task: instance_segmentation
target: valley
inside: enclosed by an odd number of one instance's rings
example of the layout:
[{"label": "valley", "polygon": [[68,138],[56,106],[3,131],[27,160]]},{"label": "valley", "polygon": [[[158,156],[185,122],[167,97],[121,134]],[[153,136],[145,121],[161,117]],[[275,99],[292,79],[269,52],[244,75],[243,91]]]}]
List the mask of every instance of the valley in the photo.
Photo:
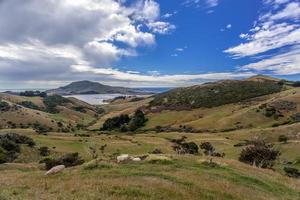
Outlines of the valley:
[{"label": "valley", "polygon": [[[0,114],[1,124],[0,135],[15,133],[31,138],[36,143],[33,147],[20,143],[20,151],[14,161],[0,163],[0,199],[190,199],[253,199],[253,194],[258,199],[300,199],[300,179],[287,176],[286,167],[300,170],[300,125],[298,115],[300,111],[300,88],[280,83],[281,89],[265,94],[237,99],[214,106],[201,106],[197,108],[160,107],[157,103],[153,104],[161,95],[170,95],[173,91],[133,101],[127,99],[114,101],[105,105],[90,105],[74,98],[63,98],[58,96],[36,97],[26,97],[0,93],[1,105]],[[249,141],[260,138],[280,153],[270,168],[261,168],[239,161],[241,153],[248,145]],[[70,153],[77,153],[84,163],[66,168],[63,172],[45,177],[45,166],[42,161],[48,158],[55,159]],[[127,129],[100,130],[108,120],[122,115],[129,115],[129,120]],[[181,153],[175,151],[176,141],[184,136],[186,144],[195,143],[198,153]],[[129,126],[136,117],[134,113],[141,109],[145,115],[146,123],[132,131]],[[144,158],[140,161],[117,162],[117,157],[123,154]],[[202,147],[204,142],[211,144],[214,152],[222,155],[207,154]],[[252,88],[264,86],[265,77],[259,79],[259,86],[256,85],[257,78],[249,80]],[[47,156],[41,154],[41,147],[47,147]],[[283,135],[287,137],[287,141],[283,142],[278,139]],[[5,154],[5,150],[0,152],[0,160]],[[211,84],[219,87],[219,82]],[[278,79],[271,84],[278,84]]]}]

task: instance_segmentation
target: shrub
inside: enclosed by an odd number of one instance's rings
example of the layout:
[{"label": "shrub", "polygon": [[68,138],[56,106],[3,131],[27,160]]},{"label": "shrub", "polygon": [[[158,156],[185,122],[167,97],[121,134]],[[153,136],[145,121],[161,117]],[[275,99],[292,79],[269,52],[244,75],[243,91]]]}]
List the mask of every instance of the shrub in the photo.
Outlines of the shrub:
[{"label": "shrub", "polygon": [[23,101],[18,104],[21,105],[27,108],[28,108],[36,110],[41,110],[41,108],[35,104],[30,101]]},{"label": "shrub", "polygon": [[144,126],[144,125],[147,120],[145,117],[144,113],[140,110],[137,110],[135,113],[128,126],[128,128],[130,131],[134,131],[143,126]]},{"label": "shrub", "polygon": [[256,141],[252,141],[250,145],[243,149],[240,155],[239,159],[240,161],[257,167],[264,168],[271,168],[274,164],[274,162],[280,154],[280,152],[274,149],[273,150],[273,145],[269,144],[270,145],[266,144],[263,140],[254,140]]},{"label": "shrub", "polygon": [[57,106],[65,105],[65,104],[70,102],[70,100],[59,95],[53,95],[45,97],[43,101],[46,107],[47,111],[54,114],[59,112],[59,109],[58,111]]},{"label": "shrub", "polygon": [[49,156],[50,155],[50,151],[48,147],[46,146],[42,146],[44,147],[40,147],[39,150],[41,156]]},{"label": "shrub", "polygon": [[34,91],[26,91],[24,92],[19,92],[21,93],[18,95],[22,96],[33,97],[39,96],[37,97],[46,97],[47,95],[47,93],[46,92]]},{"label": "shrub", "polygon": [[184,136],[180,139],[175,139],[171,141],[175,144],[172,146],[175,151],[179,154],[196,154],[198,153],[198,149],[199,149],[197,144],[193,142],[186,142],[186,137]]},{"label": "shrub", "polygon": [[88,112],[84,109],[86,108],[82,106],[76,106],[72,108],[74,109],[74,110],[78,112],[84,113]]},{"label": "shrub", "polygon": [[10,106],[7,102],[3,101],[0,100],[0,110],[1,112],[5,112],[10,110]]},{"label": "shrub", "polygon": [[20,145],[21,144],[26,144],[31,147],[35,145],[34,141],[30,138],[26,136],[19,135],[14,133],[7,133],[9,134],[1,135],[0,136],[0,163],[9,162],[11,162],[17,158],[21,150]]},{"label": "shrub", "polygon": [[200,148],[204,150],[204,153],[207,155],[212,155],[215,150],[215,149],[211,143],[209,142],[203,142],[205,143],[201,143]]},{"label": "shrub", "polygon": [[300,177],[300,173],[298,169],[290,167],[284,167],[284,170],[287,176],[294,178],[299,178]]},{"label": "shrub", "polygon": [[287,143],[288,139],[288,137],[284,135],[280,135],[278,138],[279,143],[280,142]]},{"label": "shrub", "polygon": [[122,115],[115,117],[107,119],[104,123],[102,127],[102,130],[110,130],[119,129],[122,125],[127,124],[130,120],[130,119],[128,115],[123,115],[122,113]]},{"label": "shrub", "polygon": [[61,157],[57,158],[46,158],[39,162],[41,163],[45,163],[45,168],[48,170],[58,165],[65,165],[65,167],[70,167],[80,165],[84,163],[84,160],[82,160],[78,153],[68,153]]}]

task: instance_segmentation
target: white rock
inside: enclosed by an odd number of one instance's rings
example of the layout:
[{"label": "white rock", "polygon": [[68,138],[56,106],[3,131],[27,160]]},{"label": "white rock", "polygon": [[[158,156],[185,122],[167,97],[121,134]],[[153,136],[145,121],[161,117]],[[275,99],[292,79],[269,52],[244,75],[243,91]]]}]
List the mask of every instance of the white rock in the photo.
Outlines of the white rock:
[{"label": "white rock", "polygon": [[63,165],[60,165],[56,166],[52,168],[48,171],[44,174],[46,175],[56,174],[62,172],[65,168],[65,166]]}]

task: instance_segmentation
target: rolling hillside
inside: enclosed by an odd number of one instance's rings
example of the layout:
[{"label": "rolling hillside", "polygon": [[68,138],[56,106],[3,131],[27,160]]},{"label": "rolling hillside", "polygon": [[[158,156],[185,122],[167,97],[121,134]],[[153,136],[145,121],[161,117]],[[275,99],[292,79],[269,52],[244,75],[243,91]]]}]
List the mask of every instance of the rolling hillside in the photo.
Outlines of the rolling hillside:
[{"label": "rolling hillside", "polygon": [[205,108],[209,108],[223,105],[231,103],[235,103],[252,98],[270,94],[280,92],[285,88],[283,84],[281,84],[280,80],[272,79],[268,77],[261,76],[257,76],[251,78],[239,81],[240,80],[231,80],[221,81],[214,83],[208,83],[185,88],[179,88],[157,95],[154,99],[149,105],[155,109],[162,110],[166,109],[171,110],[182,110],[198,108],[204,107]]}]

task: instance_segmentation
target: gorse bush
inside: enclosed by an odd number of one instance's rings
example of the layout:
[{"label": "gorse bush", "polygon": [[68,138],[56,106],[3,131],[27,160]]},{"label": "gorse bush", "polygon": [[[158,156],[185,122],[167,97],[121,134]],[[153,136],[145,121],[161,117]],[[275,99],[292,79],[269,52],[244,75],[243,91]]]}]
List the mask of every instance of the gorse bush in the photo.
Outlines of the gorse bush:
[{"label": "gorse bush", "polygon": [[103,125],[101,129],[102,130],[110,130],[108,131],[114,130],[118,130],[122,132],[133,131],[134,131],[141,127],[145,125],[145,123],[147,120],[144,114],[141,110],[137,110],[132,118],[131,118],[127,115],[122,114],[122,115],[115,117],[107,119]]},{"label": "gorse bush", "polygon": [[54,113],[54,114],[59,112],[59,109],[58,111],[57,106],[61,106],[66,104],[70,102],[70,100],[59,95],[50,95],[52,96],[48,96],[43,99],[43,101],[45,105],[48,112],[53,113]]},{"label": "gorse bush", "polygon": [[7,102],[3,101],[0,100],[0,112],[4,112],[9,111],[11,107],[10,106]]},{"label": "gorse bush", "polygon": [[43,110],[41,108],[32,102],[30,101],[23,101],[18,104],[20,105],[30,109],[39,110]]},{"label": "gorse bush", "polygon": [[199,148],[197,144],[193,142],[186,142],[186,138],[184,135],[183,137],[179,139],[174,139],[170,141],[174,143],[172,146],[173,150],[177,152],[179,154],[197,154]]},{"label": "gorse bush", "polygon": [[1,135],[0,136],[0,163],[11,162],[16,159],[21,151],[20,144],[25,144],[31,147],[35,146],[35,142],[30,138],[26,136],[21,135],[14,133],[7,133],[9,134]]},{"label": "gorse bush", "polygon": [[40,161],[40,163],[45,163],[45,168],[48,170],[58,165],[64,165],[66,167],[70,167],[80,165],[84,163],[84,160],[80,157],[78,153],[77,152],[75,153],[69,153],[64,155],[64,156],[57,158],[46,158]]},{"label": "gorse bush", "polygon": [[274,164],[275,161],[280,154],[280,152],[279,151],[274,149],[272,144],[266,144],[264,140],[260,140],[258,139],[253,141],[245,148],[242,151],[239,158],[240,161],[257,167],[264,168],[271,168]]},{"label": "gorse bush", "polygon": [[278,138],[279,143],[280,142],[287,143],[288,139],[288,137],[284,135],[280,135]]}]

